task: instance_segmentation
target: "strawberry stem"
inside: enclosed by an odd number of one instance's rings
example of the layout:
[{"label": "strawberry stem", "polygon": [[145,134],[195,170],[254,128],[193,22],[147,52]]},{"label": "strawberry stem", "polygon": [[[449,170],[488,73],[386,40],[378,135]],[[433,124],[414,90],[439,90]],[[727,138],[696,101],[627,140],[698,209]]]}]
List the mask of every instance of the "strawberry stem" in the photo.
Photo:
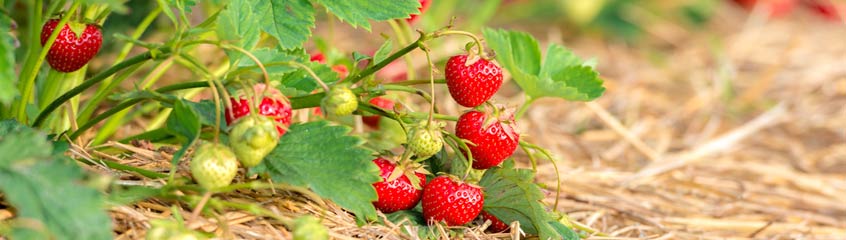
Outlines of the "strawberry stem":
[{"label": "strawberry stem", "polygon": [[[121,70],[139,63],[152,59],[163,59],[170,56],[170,48],[160,48],[162,49],[148,51],[119,63],[106,70],[83,82],[79,85],[70,90],[53,101],[38,114],[33,124],[34,127],[39,127],[50,113],[63,104],[63,103],[110,76]],[[25,107],[27,98],[32,96],[24,96],[21,102],[24,105],[20,107]],[[158,53],[154,57],[152,51],[157,51]],[[21,92],[23,94],[30,95],[25,92]]]},{"label": "strawberry stem", "polygon": [[453,35],[462,35],[467,36],[473,39],[477,46],[477,54],[482,58],[487,60],[491,60],[490,59],[489,57],[485,55],[484,49],[481,40],[477,36],[469,32],[464,31],[452,30],[442,30],[444,31],[439,31],[434,33],[434,37],[437,38],[442,36]]},{"label": "strawberry stem", "polygon": [[[408,44],[408,40],[411,36],[410,37],[409,31],[410,27],[407,22],[403,20],[395,19],[396,20],[387,21],[396,35],[399,44],[404,45]],[[412,59],[410,55],[406,54],[403,58],[406,64],[406,78],[414,78],[416,74],[414,68]]]},{"label": "strawberry stem", "polygon": [[437,84],[445,84],[447,80],[443,79],[436,79],[432,80],[430,79],[426,79],[424,80],[409,80],[398,82],[386,84],[384,85],[393,85],[406,86],[422,84],[429,84],[433,82]]},{"label": "strawberry stem", "polygon": [[520,107],[514,117],[514,120],[517,121],[527,112],[529,106],[537,99],[527,95],[527,98],[525,102]]},{"label": "strawberry stem", "polygon": [[[69,14],[62,17],[54,30],[48,38],[41,50],[38,56],[28,56],[28,60],[34,57],[34,63],[25,67],[21,74],[20,81],[19,90],[21,94],[21,99],[16,108],[18,120],[23,123],[27,122],[26,106],[33,100],[33,90],[35,83],[35,79],[45,59],[47,54],[61,31],[68,22],[70,18],[70,14]],[[80,1],[74,1],[68,11],[73,13],[80,5]],[[43,4],[42,1],[37,1],[37,7],[34,12],[38,12],[36,16],[40,16],[40,11]],[[38,35],[34,33],[34,37],[30,39],[35,45],[35,42],[39,41]],[[40,17],[33,17],[33,19],[41,23]],[[71,97],[66,98],[68,99],[63,99],[59,104],[63,103]],[[51,112],[57,108],[58,104],[49,111]],[[38,25],[34,22],[29,24],[32,25]],[[46,116],[41,117],[46,119]],[[39,125],[33,125],[37,127]]]},{"label": "strawberry stem", "polygon": [[352,74],[348,77],[350,84],[354,84],[358,82],[366,77],[371,75],[383,68],[398,58],[420,47],[422,43],[431,37],[427,35],[421,35],[416,41],[411,43],[405,47],[392,54],[380,62],[367,68],[360,72],[356,74]]},{"label": "strawberry stem", "polygon": [[542,155],[547,159],[548,159],[553,166],[556,176],[556,194],[554,203],[553,207],[557,212],[561,188],[561,179],[559,169],[556,162],[556,159],[552,157],[548,150],[533,144],[524,141],[520,141],[519,144],[529,157],[532,161],[533,167],[533,171],[537,173],[536,161],[535,161],[532,153],[527,149],[532,149],[538,152]]},{"label": "strawberry stem", "polygon": [[[101,121],[111,117],[125,109],[130,107],[145,100],[153,99],[153,97],[145,96],[125,100],[117,105],[102,113],[97,115],[78,128],[78,129],[69,135],[70,140],[74,140],[87,130],[99,123]],[[165,93],[178,90],[206,87],[208,83],[204,81],[199,81],[197,82],[189,82],[176,84],[163,87],[155,90],[156,92]]]},{"label": "strawberry stem", "polygon": [[429,65],[430,83],[430,92],[432,97],[432,101],[430,103],[429,115],[428,119],[427,126],[430,126],[432,123],[435,107],[436,102],[435,97],[435,93],[434,70],[434,65],[431,60],[430,53],[430,52],[427,48],[423,48],[426,56],[428,67]]}]

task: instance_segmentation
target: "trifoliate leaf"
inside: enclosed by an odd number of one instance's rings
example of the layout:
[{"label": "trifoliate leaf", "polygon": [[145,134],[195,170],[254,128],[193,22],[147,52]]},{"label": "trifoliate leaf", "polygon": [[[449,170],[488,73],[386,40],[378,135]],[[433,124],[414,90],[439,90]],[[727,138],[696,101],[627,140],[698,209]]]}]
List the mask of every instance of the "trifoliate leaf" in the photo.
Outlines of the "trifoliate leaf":
[{"label": "trifoliate leaf", "polygon": [[372,152],[361,147],[363,140],[357,137],[347,136],[351,129],[344,126],[332,126],[326,121],[315,121],[291,126],[286,134],[281,138],[277,146],[256,169],[264,169],[275,182],[285,183],[310,188],[317,194],[334,202],[355,214],[359,222],[376,219],[376,211],[372,204],[378,198],[372,184],[381,180],[378,168],[371,162],[373,158]]},{"label": "trifoliate leaf", "polygon": [[419,0],[316,0],[320,3],[341,20],[346,22],[355,27],[360,26],[367,30],[371,30],[369,20],[374,20],[379,21],[402,18],[407,18],[412,14],[419,13],[418,9],[420,6]]},{"label": "trifoliate leaf", "polygon": [[561,239],[559,232],[550,222],[556,222],[555,216],[549,213],[541,202],[544,196],[539,187],[533,183],[534,173],[528,169],[513,169],[513,162],[508,161],[501,167],[495,167],[487,170],[479,183],[485,190],[484,210],[505,222],[519,221],[522,230],[529,234],[537,235],[542,239]]},{"label": "trifoliate leaf", "polygon": [[556,97],[574,101],[589,101],[601,96],[605,89],[602,85],[602,81],[593,67],[576,56],[570,50],[563,46],[552,44],[548,47],[545,59],[541,65],[541,53],[537,40],[527,33],[513,31],[486,29],[483,32],[488,45],[496,51],[496,60],[511,74],[514,79],[530,98],[535,99],[543,97]]},{"label": "trifoliate leaf", "polygon": [[81,169],[70,159],[60,154],[54,154],[53,147],[45,135],[30,128],[18,126],[11,120],[0,122],[0,153],[0,189],[5,198],[17,211],[17,216],[11,220],[14,224],[9,237],[13,239],[112,239],[111,222],[104,208],[104,198],[100,192],[84,185],[84,175]]}]

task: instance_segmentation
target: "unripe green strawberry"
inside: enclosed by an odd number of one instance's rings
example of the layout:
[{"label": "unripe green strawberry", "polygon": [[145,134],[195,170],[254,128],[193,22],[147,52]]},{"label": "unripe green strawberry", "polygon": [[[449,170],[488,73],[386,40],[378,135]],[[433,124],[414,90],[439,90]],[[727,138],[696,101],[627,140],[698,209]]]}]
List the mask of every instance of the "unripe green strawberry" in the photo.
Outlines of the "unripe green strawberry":
[{"label": "unripe green strawberry", "polygon": [[329,238],[328,234],[328,230],[320,222],[320,220],[310,215],[306,215],[298,218],[294,220],[293,233],[293,240],[324,240]]},{"label": "unripe green strawberry", "polygon": [[257,165],[277,146],[278,142],[279,134],[276,130],[274,121],[267,117],[263,116],[251,116],[237,120],[230,132],[230,143],[235,155],[244,167],[252,167]]},{"label": "unripe green strawberry", "polygon": [[234,153],[225,145],[217,143],[203,143],[196,150],[190,164],[190,169],[193,176],[197,182],[203,187],[207,189],[213,189],[228,186],[234,178],[237,173],[238,163]]},{"label": "unripe green strawberry", "polygon": [[409,133],[408,146],[409,150],[419,158],[428,158],[437,153],[443,148],[443,138],[441,133],[439,124],[434,123],[428,124],[425,121],[420,123],[418,127],[413,128]]},{"label": "unripe green strawberry", "polygon": [[206,239],[205,237],[193,231],[186,228],[175,221],[160,219],[154,219],[150,221],[151,227],[146,233],[145,240],[197,240]]},{"label": "unripe green strawberry", "polygon": [[350,90],[346,85],[334,85],[327,94],[322,101],[323,109],[328,113],[337,116],[344,116],[349,115],[355,111],[358,106],[358,102],[357,95]]}]

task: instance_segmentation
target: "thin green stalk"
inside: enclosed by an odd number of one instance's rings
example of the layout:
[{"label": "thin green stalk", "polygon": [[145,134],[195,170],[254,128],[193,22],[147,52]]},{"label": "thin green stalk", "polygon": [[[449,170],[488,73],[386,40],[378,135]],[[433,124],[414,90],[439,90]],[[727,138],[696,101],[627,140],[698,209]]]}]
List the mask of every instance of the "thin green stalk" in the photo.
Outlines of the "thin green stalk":
[{"label": "thin green stalk", "polygon": [[134,167],[103,159],[99,159],[92,161],[79,161],[89,165],[93,165],[96,163],[101,163],[110,168],[113,169],[129,172],[133,172],[148,178],[155,179],[167,177],[168,175],[140,168]]},{"label": "thin green stalk", "polygon": [[[110,75],[104,82],[97,91],[94,97],[87,102],[80,113],[77,119],[80,122],[86,122],[91,116],[98,106],[112,91],[119,84],[113,84],[114,77]],[[140,38],[141,36],[162,11],[162,7],[158,6],[147,15],[137,27],[131,36],[134,40]],[[114,61],[115,62],[123,61],[128,55],[135,44],[131,42],[125,43],[119,54]],[[123,81],[125,78],[117,80],[118,83]]]},{"label": "thin green stalk", "polygon": [[[64,26],[69,20],[72,14],[67,14],[61,18],[52,34],[48,38],[41,50],[38,56],[29,55],[28,60],[32,57],[36,57],[33,64],[28,66],[22,72],[20,80],[23,85],[19,85],[19,89],[21,94],[21,100],[18,104],[17,111],[17,119],[21,122],[27,122],[26,108],[27,104],[33,101],[33,95],[36,76],[50,48],[55,41]],[[41,11],[43,7],[43,1],[37,0],[32,19],[34,21],[29,23],[33,35],[30,40],[32,41],[30,47],[37,46],[34,40],[39,38],[36,34],[40,32],[32,25],[37,25],[37,23],[41,23]],[[70,13],[75,12],[80,5],[80,1],[74,1],[68,11]]]},{"label": "thin green stalk", "polygon": [[[386,84],[384,85],[393,85],[408,86],[413,85],[428,84],[432,81],[428,79],[424,80],[409,80]],[[434,79],[434,83],[439,84],[445,84],[447,80],[443,79]]]},{"label": "thin green stalk", "polygon": [[515,120],[516,121],[517,121],[527,112],[528,108],[537,98],[534,98],[527,96],[527,98],[523,105],[521,105],[521,106],[514,116]]},{"label": "thin green stalk", "polygon": [[[106,122],[102,128],[97,133],[92,141],[92,144],[100,144],[104,142],[122,126],[125,122],[126,116],[129,112],[126,110],[116,114]],[[157,63],[150,74],[142,81],[143,86],[139,89],[145,90],[149,88],[173,65],[173,61],[170,59]]]},{"label": "thin green stalk", "polygon": [[424,41],[428,39],[428,36],[423,35],[412,43],[403,48],[389,56],[385,59],[378,63],[369,67],[362,71],[356,74],[347,77],[349,83],[354,84],[358,82],[364,78],[373,74],[398,58],[405,55],[415,49],[419,48]]},{"label": "thin green stalk", "polygon": [[160,59],[169,57],[170,48],[165,48],[158,50],[160,52],[154,57],[151,50],[117,64],[93,77],[67,92],[49,104],[46,108],[41,111],[32,126],[38,127],[42,124],[46,117],[65,102],[75,96],[81,93],[92,86],[102,81],[107,77],[110,76],[123,69],[150,59]]},{"label": "thin green stalk", "polygon": [[[87,130],[94,126],[101,121],[111,117],[119,112],[136,104],[142,101],[151,99],[147,97],[140,97],[126,100],[104,112],[97,115],[78,129],[69,135],[70,140],[74,140]],[[208,86],[206,82],[203,81],[199,82],[192,82],[182,83],[166,86],[155,90],[156,92],[165,93],[180,90],[195,88],[199,88]]]}]

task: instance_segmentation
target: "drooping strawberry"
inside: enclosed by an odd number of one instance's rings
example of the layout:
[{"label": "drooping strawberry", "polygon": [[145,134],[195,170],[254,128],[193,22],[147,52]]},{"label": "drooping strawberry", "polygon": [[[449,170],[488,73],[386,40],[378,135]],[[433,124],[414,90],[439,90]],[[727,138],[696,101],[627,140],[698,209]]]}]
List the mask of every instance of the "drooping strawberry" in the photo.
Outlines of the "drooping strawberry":
[{"label": "drooping strawberry", "polygon": [[228,186],[234,178],[237,173],[238,163],[234,154],[230,148],[222,144],[206,142],[199,146],[194,153],[193,158],[190,163],[191,174],[199,185],[207,189],[213,189]]},{"label": "drooping strawberry", "polygon": [[489,230],[487,231],[496,233],[503,232],[509,229],[509,226],[505,223],[495,216],[483,210],[484,211],[481,211],[480,215],[483,221],[487,220],[491,220],[491,225],[486,229]]},{"label": "drooping strawberry", "polygon": [[447,86],[450,94],[456,102],[465,107],[475,107],[480,105],[491,98],[499,89],[503,81],[502,69],[494,63],[485,59],[479,59],[468,66],[466,63],[468,59],[468,55],[458,55],[452,57],[447,61],[445,69],[445,77]]},{"label": "drooping strawberry", "polygon": [[431,180],[424,188],[422,202],[422,207],[424,219],[433,222],[444,222],[450,226],[457,226],[466,224],[476,218],[482,209],[484,198],[480,187],[461,182],[449,176],[440,176]]},{"label": "drooping strawberry", "polygon": [[426,178],[424,174],[419,172],[413,172],[414,176],[418,178],[418,184],[420,188],[416,188],[408,176],[411,172],[406,171],[414,171],[411,169],[398,169],[398,166],[386,159],[380,157],[372,160],[380,169],[382,181],[373,184],[376,190],[379,199],[373,203],[375,207],[384,213],[390,213],[402,210],[407,210],[415,207],[422,197],[423,187],[425,186]]},{"label": "drooping strawberry", "polygon": [[440,131],[443,126],[441,124],[433,122],[428,123],[424,120],[410,130],[408,134],[408,149],[420,159],[426,159],[438,153],[443,147],[443,137]]},{"label": "drooping strawberry", "polygon": [[414,23],[419,19],[419,15],[421,15],[425,13],[428,9],[431,4],[432,0],[419,0],[421,7],[417,9],[419,10],[420,14],[411,14],[410,17],[405,20],[410,24]]},{"label": "drooping strawberry", "polygon": [[[100,26],[93,24],[86,24],[69,22],[63,26],[53,44],[48,52],[46,59],[49,65],[54,69],[60,72],[72,72],[81,68],[89,62],[100,50],[102,43],[102,35]],[[58,19],[50,19],[43,25],[40,38],[42,46],[46,43],[49,37],[56,28],[60,20]]]},{"label": "drooping strawberry", "polygon": [[514,129],[516,127],[511,114],[507,114],[500,116],[489,116],[485,113],[473,110],[462,114],[456,124],[455,130],[456,136],[471,142],[468,146],[473,158],[473,168],[478,169],[486,169],[498,165],[513,154],[519,142],[519,136]]},{"label": "drooping strawberry", "polygon": [[[392,100],[382,97],[374,97],[369,100],[369,103],[384,110],[389,111],[394,108],[395,104]],[[375,129],[379,129],[379,123],[381,116],[377,115],[373,115],[371,116],[363,116],[362,119],[365,124]]]},{"label": "drooping strawberry", "polygon": [[[290,104],[287,100],[270,95],[263,97],[257,109],[259,115],[261,115],[270,117],[283,126],[276,125],[276,128],[280,137],[285,134],[287,127],[291,125],[292,109]],[[235,98],[230,98],[231,109],[226,109],[225,113],[225,117],[227,125],[231,125],[236,120],[250,114],[250,102],[252,102],[254,98],[249,98],[242,96],[237,99]],[[262,91],[256,91],[260,94]]]},{"label": "drooping strawberry", "polygon": [[267,117],[263,116],[257,116],[255,117],[247,117],[237,120],[230,131],[230,137],[229,142],[237,158],[243,166],[249,168],[257,165],[277,146],[279,139],[279,134],[275,127],[274,121]]}]

